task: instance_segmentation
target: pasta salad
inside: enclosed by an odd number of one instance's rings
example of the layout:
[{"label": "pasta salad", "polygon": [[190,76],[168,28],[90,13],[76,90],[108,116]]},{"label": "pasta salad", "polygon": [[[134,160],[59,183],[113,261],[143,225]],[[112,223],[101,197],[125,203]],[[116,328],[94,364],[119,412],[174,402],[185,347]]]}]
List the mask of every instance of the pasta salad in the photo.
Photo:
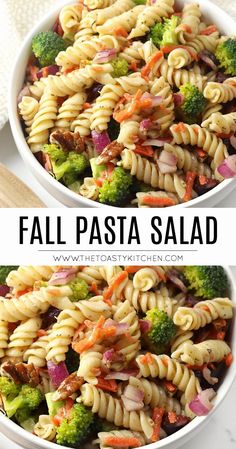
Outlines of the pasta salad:
[{"label": "pasta salad", "polygon": [[28,145],[35,156],[49,173],[58,181],[83,197],[113,206],[156,207],[166,207],[186,202],[211,190],[226,178],[236,176],[236,104],[236,39],[221,35],[215,24],[208,24],[197,3],[186,4],[180,11],[172,0],[88,0],[63,7],[52,30],[38,33],[32,39],[32,53],[27,67],[24,87],[18,97],[18,108]]},{"label": "pasta salad", "polygon": [[197,416],[207,415],[212,408],[217,389],[232,361],[230,345],[230,333],[233,314],[233,303],[229,297],[229,287],[227,275],[221,266],[192,266],[188,267],[144,266],[85,266],[81,267],[31,266],[14,267],[0,267],[1,286],[0,309],[0,387],[1,411],[25,429],[41,438],[64,446],[81,447],[88,443],[103,449],[120,447],[133,448],[143,446],[167,437],[182,428]]}]

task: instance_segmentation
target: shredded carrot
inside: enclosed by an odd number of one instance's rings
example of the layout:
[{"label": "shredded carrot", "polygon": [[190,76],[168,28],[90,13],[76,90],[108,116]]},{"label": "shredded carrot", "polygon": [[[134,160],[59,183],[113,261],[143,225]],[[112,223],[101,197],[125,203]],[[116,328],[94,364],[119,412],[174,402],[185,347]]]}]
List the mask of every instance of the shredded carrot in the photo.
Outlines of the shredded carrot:
[{"label": "shredded carrot", "polygon": [[195,150],[197,153],[199,157],[204,158],[208,155],[207,154],[204,150],[200,148],[196,148]]},{"label": "shredded carrot", "polygon": [[128,271],[126,272],[132,274],[138,272],[141,268],[142,270],[143,266],[125,266],[125,271]]},{"label": "shredded carrot", "polygon": [[18,298],[21,296],[26,294],[27,293],[31,292],[33,290],[30,288],[25,288],[25,289],[17,291],[18,292],[14,295]]},{"label": "shredded carrot", "polygon": [[209,312],[209,307],[207,305],[203,305],[202,304],[201,309],[207,312]]},{"label": "shredded carrot", "polygon": [[158,50],[158,51],[153,54],[150,58],[146,65],[141,69],[141,76],[145,78],[146,77],[148,76],[151,70],[157,61],[163,57],[163,52]]},{"label": "shredded carrot", "polygon": [[203,175],[199,175],[199,181],[200,185],[204,185],[207,184],[207,180],[206,176]]},{"label": "shredded carrot", "polygon": [[193,60],[197,61],[198,60],[198,56],[197,53],[187,46],[183,45],[178,45],[170,44],[161,48],[161,50],[164,54],[168,54],[169,53],[173,50],[175,49],[182,48],[188,52]]},{"label": "shredded carrot", "polygon": [[121,437],[113,436],[109,436],[104,439],[104,444],[108,446],[120,448],[121,447],[126,448],[133,447],[131,448],[140,447],[141,445],[141,443],[139,439],[135,437]]},{"label": "shredded carrot", "polygon": [[102,377],[97,377],[97,382],[96,387],[106,391],[114,392],[114,393],[118,391],[118,387],[117,382],[113,379],[105,379]]},{"label": "shredded carrot", "polygon": [[185,194],[183,198],[183,199],[186,203],[188,201],[192,198],[192,194],[194,181],[197,175],[195,172],[189,171],[188,171],[186,175],[186,189]]},{"label": "shredded carrot", "polygon": [[177,416],[175,412],[173,411],[169,412],[168,413],[168,418],[170,423],[173,424],[177,421]]},{"label": "shredded carrot", "polygon": [[103,296],[104,300],[109,299],[112,295],[115,289],[119,287],[119,286],[128,276],[128,275],[127,271],[121,271],[123,272],[119,273],[111,283],[109,287],[106,291]]},{"label": "shredded carrot", "polygon": [[225,358],[225,363],[228,368],[232,363],[233,361],[233,357],[232,353],[229,353]]},{"label": "shredded carrot", "polygon": [[186,128],[184,123],[182,122],[179,123],[173,126],[173,130],[177,132],[185,132]]},{"label": "shredded carrot", "polygon": [[198,34],[203,35],[209,35],[215,32],[216,30],[217,32],[217,27],[215,25],[211,25],[209,26],[203,30],[199,32],[201,33]]},{"label": "shredded carrot", "polygon": [[155,197],[151,195],[145,195],[142,200],[146,205],[161,207],[167,206],[171,206],[175,205],[175,201],[173,199],[166,197],[167,198],[161,197]]},{"label": "shredded carrot", "polygon": [[182,23],[184,24],[181,24],[178,28],[179,31],[180,29],[185,32],[188,33],[192,34],[190,33],[192,33],[192,29],[189,25]]},{"label": "shredded carrot", "polygon": [[177,387],[170,381],[166,381],[168,380],[164,381],[165,388],[169,391],[167,392],[173,393],[177,391]]},{"label": "shredded carrot", "polygon": [[92,283],[90,287],[90,292],[94,293],[95,295],[99,295],[99,293],[97,285],[95,281],[93,282]]},{"label": "shredded carrot", "polygon": [[[89,349],[101,338],[107,335],[111,336],[111,328],[102,329],[102,327],[105,321],[105,317],[102,315],[99,319],[94,328],[91,335],[87,338],[87,337],[79,341],[79,342],[75,341],[72,345],[73,349],[78,353],[81,353],[88,349]],[[114,335],[116,331],[116,330],[113,326],[112,335]]]},{"label": "shredded carrot", "polygon": [[160,407],[156,407],[153,409],[153,413],[152,418],[154,422],[153,432],[152,434],[151,441],[154,442],[158,441],[160,438],[160,433],[161,425],[164,413],[164,408]]},{"label": "shredded carrot", "polygon": [[87,102],[86,101],[83,105],[83,110],[89,109],[91,107],[91,103]]},{"label": "shredded carrot", "polygon": [[48,335],[48,332],[44,329],[39,329],[37,333],[37,336],[40,337]]},{"label": "shredded carrot", "polygon": [[116,121],[120,123],[125,120],[131,117],[134,113],[139,107],[139,101],[142,95],[142,93],[141,89],[138,89],[136,93],[132,98],[130,105],[126,108],[120,111],[116,112],[114,110],[113,116]]},{"label": "shredded carrot", "polygon": [[129,69],[135,72],[138,70],[137,66],[137,62],[134,60],[132,60],[129,67],[131,68]]},{"label": "shredded carrot", "polygon": [[128,35],[128,33],[124,27],[120,26],[114,29],[114,35],[117,36],[127,37]]},{"label": "shredded carrot", "polygon": [[137,144],[134,150],[134,152],[137,154],[139,154],[146,157],[153,157],[154,153],[152,146],[146,145],[148,146],[144,146]]},{"label": "shredded carrot", "polygon": [[153,364],[153,358],[151,353],[147,352],[146,354],[140,357],[140,360],[141,364]]}]

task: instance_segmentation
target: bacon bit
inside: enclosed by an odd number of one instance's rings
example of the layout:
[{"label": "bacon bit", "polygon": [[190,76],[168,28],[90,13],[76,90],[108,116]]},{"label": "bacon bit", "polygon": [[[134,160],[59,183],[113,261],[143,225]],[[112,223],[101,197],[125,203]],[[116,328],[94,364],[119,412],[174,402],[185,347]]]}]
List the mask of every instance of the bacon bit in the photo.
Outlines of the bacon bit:
[{"label": "bacon bit", "polygon": [[175,412],[171,411],[172,412],[168,412],[168,419],[171,424],[174,424],[177,420],[177,416]]},{"label": "bacon bit", "polygon": [[186,128],[185,124],[182,122],[179,123],[175,125],[173,125],[172,129],[177,132],[185,132]]},{"label": "bacon bit", "polygon": [[217,27],[215,25],[211,25],[209,26],[203,30],[202,31],[201,30],[199,34],[202,35],[209,35],[217,31]]},{"label": "bacon bit", "polygon": [[107,447],[108,446],[120,448],[127,448],[131,447],[133,448],[140,447],[141,445],[141,443],[139,439],[135,437],[121,437],[113,436],[109,436],[104,439],[104,443]]},{"label": "bacon bit", "polygon": [[190,171],[188,171],[186,175],[186,189],[185,194],[183,198],[183,201],[186,202],[190,200],[192,196],[193,185],[196,177],[198,175],[194,172]]},{"label": "bacon bit", "polygon": [[153,147],[148,145],[143,147],[142,145],[138,144],[136,144],[134,151],[137,154],[139,154],[146,157],[153,157],[154,153]]},{"label": "bacon bit", "polygon": [[225,319],[221,318],[218,319],[213,321],[212,324],[215,328],[217,331],[221,331],[222,329],[226,328],[227,323]]},{"label": "bacon bit", "polygon": [[153,435],[152,433],[151,441],[154,442],[158,441],[160,438],[160,433],[161,425],[165,410],[161,407],[156,407],[153,409],[153,413],[152,418],[154,422]]},{"label": "bacon bit", "polygon": [[143,78],[147,77],[150,73],[151,70],[157,61],[159,61],[163,56],[163,52],[158,50],[158,51],[153,54],[150,58],[146,65],[141,69],[141,75]]},{"label": "bacon bit", "polygon": [[166,206],[171,206],[175,205],[175,201],[173,199],[166,197],[167,198],[162,197],[158,198],[151,195],[145,195],[142,200],[145,204],[153,206],[165,207]]},{"label": "bacon bit", "polygon": [[170,381],[166,381],[168,380],[164,381],[164,384],[165,388],[169,391],[167,392],[174,393],[177,391],[177,387]]},{"label": "bacon bit", "polygon": [[140,359],[141,364],[153,364],[154,362],[153,357],[151,353],[147,352],[146,354],[141,356]]},{"label": "bacon bit", "polygon": [[93,295],[99,295],[99,291],[96,283],[95,281],[93,282],[92,283],[89,289],[90,291],[91,292],[95,294]]},{"label": "bacon bit", "polygon": [[85,102],[82,107],[83,109],[84,110],[89,109],[91,107],[91,103],[87,102]]},{"label": "bacon bit", "polygon": [[73,394],[80,389],[81,386],[84,382],[84,378],[80,377],[78,377],[76,372],[74,372],[64,379],[58,388],[55,393],[56,397],[55,400],[64,400],[68,398]]},{"label": "bacon bit", "polygon": [[127,37],[128,35],[128,33],[124,27],[120,26],[114,29],[114,35],[117,36]]},{"label": "bacon bit", "polygon": [[110,299],[115,289],[118,288],[121,283],[126,279],[127,279],[128,275],[127,271],[122,271],[122,272],[118,274],[112,282],[109,287],[106,291],[103,296],[104,300],[109,299]]},{"label": "bacon bit", "polygon": [[130,69],[131,70],[135,72],[137,72],[138,68],[137,67],[137,62],[134,60],[132,60],[129,67]]},{"label": "bacon bit", "polygon": [[216,133],[216,136],[219,138],[224,139],[228,139],[234,134],[233,132],[229,134],[221,133]]},{"label": "bacon bit", "polygon": [[204,150],[200,148],[196,148],[195,150],[200,158],[204,158],[208,155],[207,154]]},{"label": "bacon bit", "polygon": [[183,45],[175,45],[170,44],[161,48],[161,49],[164,54],[168,54],[169,53],[175,49],[181,48],[187,51],[193,60],[197,61],[198,59],[198,54],[187,46]]},{"label": "bacon bit", "polygon": [[224,331],[221,331],[217,332],[217,336],[216,334],[217,340],[222,340],[222,342],[225,338],[226,332]]},{"label": "bacon bit", "polygon": [[8,326],[7,324],[9,332],[13,332],[17,327],[19,322],[15,323],[8,322]]},{"label": "bacon bit", "polygon": [[37,333],[37,334],[38,337],[42,337],[48,335],[48,332],[44,329],[39,329]]},{"label": "bacon bit", "polygon": [[206,176],[203,175],[199,175],[199,181],[200,185],[204,185],[207,184],[207,180]]},{"label": "bacon bit", "polygon": [[97,382],[96,387],[106,391],[112,392],[116,393],[118,391],[118,387],[117,383],[115,379],[105,379],[102,377],[97,377]]},{"label": "bacon bit", "polygon": [[232,363],[233,361],[233,357],[232,353],[229,353],[225,358],[225,363],[228,368]]}]

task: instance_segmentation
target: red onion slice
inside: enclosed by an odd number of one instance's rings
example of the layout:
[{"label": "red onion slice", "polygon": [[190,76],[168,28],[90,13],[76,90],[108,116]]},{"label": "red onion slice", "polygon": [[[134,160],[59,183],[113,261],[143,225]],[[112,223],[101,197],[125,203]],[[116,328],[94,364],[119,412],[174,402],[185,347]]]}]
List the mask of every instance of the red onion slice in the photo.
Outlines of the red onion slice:
[{"label": "red onion slice", "polygon": [[153,123],[150,119],[143,119],[140,123],[140,131],[142,132],[147,130],[151,128]]},{"label": "red onion slice", "polygon": [[214,390],[211,388],[202,391],[189,403],[189,407],[192,412],[197,416],[204,416],[208,414],[213,407],[213,405],[210,401],[214,398],[216,394]]},{"label": "red onion slice", "polygon": [[65,362],[60,362],[59,364],[55,364],[51,361],[48,361],[47,363],[48,373],[54,387],[57,388],[58,388],[63,380],[69,376],[69,373],[66,366]]},{"label": "red onion slice", "polygon": [[152,146],[163,147],[165,143],[168,143],[172,141],[172,138],[160,138],[158,139],[149,139],[143,142],[142,145],[143,146],[147,146],[151,145]]},{"label": "red onion slice", "polygon": [[130,399],[129,399],[123,395],[122,394],[121,398],[125,409],[130,412],[133,411],[141,410],[143,407],[143,402],[137,402]]},{"label": "red onion slice", "polygon": [[96,54],[93,60],[93,62],[100,63],[106,63],[113,59],[116,55],[117,52],[116,49],[112,48],[114,49],[108,49],[100,51]]},{"label": "red onion slice", "polygon": [[151,328],[151,321],[144,319],[139,319],[139,325],[141,333],[145,333],[149,332],[149,331]]},{"label": "red onion slice", "polygon": [[177,168],[176,166],[172,166],[168,164],[162,162],[158,160],[157,162],[159,169],[162,174],[173,173],[175,173],[176,172]]},{"label": "red onion slice", "polygon": [[199,53],[199,58],[208,66],[213,70],[217,70],[217,65],[215,63],[216,59],[214,54],[206,50],[204,50]]},{"label": "red onion slice", "polygon": [[97,133],[94,129],[91,134],[92,136],[92,138],[96,151],[100,154],[107,145],[111,143],[108,133],[105,131],[101,132],[103,133]]},{"label": "red onion slice", "polygon": [[104,328],[113,327],[114,327],[116,328],[116,332],[115,336],[121,335],[125,333],[129,330],[129,325],[126,323],[119,323],[111,319],[107,319],[104,324]]},{"label": "red onion slice", "polygon": [[183,94],[179,93],[174,93],[173,96],[175,107],[176,107],[180,106],[183,102],[184,101],[184,97]]},{"label": "red onion slice", "polygon": [[55,272],[52,276],[48,283],[50,285],[64,285],[71,281],[75,276],[75,275],[78,271],[78,268],[64,268],[63,270]]},{"label": "red onion slice", "polygon": [[156,96],[151,94],[147,92],[146,92],[142,95],[141,100],[144,99],[149,99],[153,102],[152,103],[150,107],[154,107],[158,106],[162,103],[163,99],[161,96]]},{"label": "red onion slice", "polygon": [[235,175],[236,177],[236,155],[231,155],[221,163],[217,168],[218,172],[226,179],[233,178]]},{"label": "red onion slice", "polygon": [[159,161],[160,161],[171,166],[176,166],[177,162],[177,157],[176,155],[165,150],[162,150],[159,157]]},{"label": "red onion slice", "polygon": [[117,380],[126,381],[132,376],[136,377],[138,375],[139,371],[137,370],[124,370],[118,372],[112,371],[108,374],[106,375],[105,379],[113,379]]},{"label": "red onion slice", "polygon": [[0,295],[1,297],[5,297],[10,291],[10,287],[9,287],[6,285],[0,285]]},{"label": "red onion slice", "polygon": [[58,65],[49,65],[51,66],[44,67],[38,71],[36,75],[38,79],[41,79],[43,77],[47,77],[49,75],[56,75],[58,72],[60,68]]},{"label": "red onion slice", "polygon": [[167,274],[168,279],[178,288],[184,293],[187,293],[188,290],[187,289],[183,282],[182,282],[174,271],[168,271]]},{"label": "red onion slice", "polygon": [[136,387],[132,385],[127,385],[124,391],[124,396],[127,398],[132,400],[133,401],[138,402],[143,401],[144,397],[144,392],[140,390]]}]

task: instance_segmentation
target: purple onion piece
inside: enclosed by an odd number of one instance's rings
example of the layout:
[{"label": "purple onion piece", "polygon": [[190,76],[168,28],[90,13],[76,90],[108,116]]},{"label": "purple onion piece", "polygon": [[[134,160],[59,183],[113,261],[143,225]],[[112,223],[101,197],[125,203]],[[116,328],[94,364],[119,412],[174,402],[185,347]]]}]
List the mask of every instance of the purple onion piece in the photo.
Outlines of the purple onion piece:
[{"label": "purple onion piece", "polygon": [[60,310],[56,308],[51,306],[48,310],[48,311],[41,315],[42,319],[42,323],[41,328],[44,329],[48,329],[51,325],[55,323],[60,312]]},{"label": "purple onion piece", "polygon": [[59,70],[59,66],[57,65],[49,65],[51,66],[44,67],[39,70],[36,75],[37,75],[37,78],[40,79],[45,76],[46,73],[47,77],[49,75],[56,75],[56,74]]},{"label": "purple onion piece", "polygon": [[52,361],[48,361],[47,363],[48,373],[54,387],[57,388],[60,386],[61,382],[63,382],[69,375],[65,362],[63,362],[63,361],[58,364],[54,364]]},{"label": "purple onion piece", "polygon": [[103,85],[98,83],[95,83],[91,88],[87,90],[88,95],[87,97],[87,101],[88,103],[92,103],[100,94],[101,91],[103,87]]},{"label": "purple onion piece", "polygon": [[189,418],[185,416],[179,416],[177,417],[177,421],[174,423],[170,423],[168,417],[168,415],[166,415],[166,416],[162,423],[162,427],[167,434],[167,435],[171,435],[176,432],[182,428],[190,422],[190,418]]},{"label": "purple onion piece", "polygon": [[211,190],[219,184],[219,181],[218,181],[214,179],[207,179],[207,182],[204,184],[200,184],[199,179],[199,177],[196,177],[194,184],[194,189],[199,196],[200,196],[210,191]]},{"label": "purple onion piece", "polygon": [[216,77],[215,81],[219,83],[222,83],[229,77],[223,73],[219,71],[216,73]]},{"label": "purple onion piece", "polygon": [[106,146],[110,144],[111,141],[110,140],[108,133],[105,131],[98,133],[94,130],[91,132],[92,138],[96,151],[100,154]]},{"label": "purple onion piece", "polygon": [[211,52],[207,50],[204,50],[199,53],[199,58],[209,67],[213,70],[217,70],[217,60],[214,54]]},{"label": "purple onion piece", "polygon": [[6,285],[0,285],[0,296],[5,297],[10,291],[10,287],[9,287]]},{"label": "purple onion piece", "polygon": [[24,96],[31,96],[30,90],[29,90],[28,86],[24,86],[20,92],[19,93],[17,99],[17,104],[19,104],[22,100]]},{"label": "purple onion piece", "polygon": [[201,299],[197,299],[195,296],[188,294],[185,300],[185,306],[188,307],[194,307],[194,305],[198,303],[200,300]]}]

